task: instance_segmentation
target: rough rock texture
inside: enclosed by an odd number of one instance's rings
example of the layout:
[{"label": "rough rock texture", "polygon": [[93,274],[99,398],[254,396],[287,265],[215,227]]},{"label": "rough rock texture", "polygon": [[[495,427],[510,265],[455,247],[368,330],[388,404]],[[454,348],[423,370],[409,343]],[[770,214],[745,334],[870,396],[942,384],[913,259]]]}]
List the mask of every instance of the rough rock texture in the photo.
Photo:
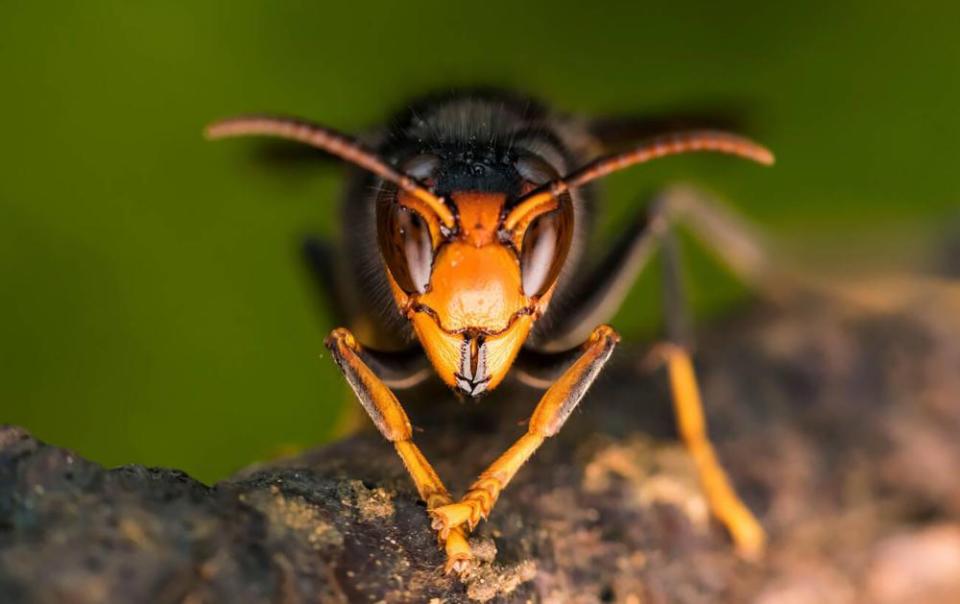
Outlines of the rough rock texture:
[{"label": "rough rock texture", "polygon": [[[960,602],[960,297],[955,286],[938,284],[898,294],[896,303],[867,287],[840,298],[806,294],[781,307],[751,308],[739,319],[703,334],[698,358],[713,433],[719,452],[742,494],[771,533],[770,552],[758,565],[737,560],[723,531],[710,518],[686,454],[676,441],[663,374],[643,366],[644,350],[625,347],[568,424],[517,477],[473,543],[482,562],[465,581],[446,575],[425,513],[391,448],[375,434],[364,434],[288,459],[251,468],[210,488],[175,470],[130,466],[107,470],[70,452],[38,442],[18,427],[0,428],[0,601],[5,602],[568,602],[754,602],[759,603]],[[440,390],[421,392],[410,414],[424,431],[416,436],[451,488],[457,493],[523,429],[517,425],[531,410],[536,394],[520,389],[496,394],[476,405],[456,403]]]}]

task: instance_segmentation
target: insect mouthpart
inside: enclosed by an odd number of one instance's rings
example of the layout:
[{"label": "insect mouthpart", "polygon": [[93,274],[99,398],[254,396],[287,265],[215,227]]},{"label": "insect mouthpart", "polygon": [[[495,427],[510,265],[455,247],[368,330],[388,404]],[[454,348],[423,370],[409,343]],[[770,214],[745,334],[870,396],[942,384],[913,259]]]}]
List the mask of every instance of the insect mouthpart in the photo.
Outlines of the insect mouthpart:
[{"label": "insect mouthpart", "polygon": [[470,397],[476,397],[485,393],[492,378],[487,369],[487,345],[482,335],[475,335],[465,334],[460,350],[460,365],[459,370],[455,375],[457,389]]}]

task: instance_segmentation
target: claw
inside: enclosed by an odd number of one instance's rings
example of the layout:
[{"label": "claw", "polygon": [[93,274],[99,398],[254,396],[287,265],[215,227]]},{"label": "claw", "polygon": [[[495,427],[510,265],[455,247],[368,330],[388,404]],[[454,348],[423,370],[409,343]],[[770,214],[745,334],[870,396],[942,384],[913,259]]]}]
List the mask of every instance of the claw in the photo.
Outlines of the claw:
[{"label": "claw", "polygon": [[468,570],[474,558],[474,556],[464,533],[462,530],[455,529],[450,532],[449,537],[446,538],[445,549],[447,556],[447,561],[445,565],[445,573],[455,572],[461,574]]},{"label": "claw", "polygon": [[455,558],[448,558],[448,559],[445,565],[445,573],[448,574],[455,573],[462,576],[470,567],[473,557],[472,556],[459,556]]},{"label": "claw", "polygon": [[738,554],[747,561],[757,561],[762,558],[766,543],[766,535],[763,528],[749,510],[741,504],[728,512],[724,520],[733,540]]}]

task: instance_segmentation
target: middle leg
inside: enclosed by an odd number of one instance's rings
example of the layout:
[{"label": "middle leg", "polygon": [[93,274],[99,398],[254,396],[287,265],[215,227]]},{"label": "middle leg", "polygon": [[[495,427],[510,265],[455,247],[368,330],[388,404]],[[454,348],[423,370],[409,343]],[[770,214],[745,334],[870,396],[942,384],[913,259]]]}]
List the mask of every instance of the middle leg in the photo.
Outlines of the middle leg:
[{"label": "middle leg", "polygon": [[664,312],[666,316],[667,342],[654,347],[654,357],[666,365],[675,415],[679,434],[694,462],[701,485],[712,513],[727,529],[739,553],[747,559],[757,559],[765,549],[766,535],[760,523],[738,495],[718,457],[710,438],[696,373],[690,354],[692,343],[688,310],[682,280],[680,254],[677,239],[673,231],[667,231],[662,238]]},{"label": "middle leg", "polygon": [[572,292],[567,303],[557,316],[543,317],[549,327],[542,335],[540,347],[547,352],[565,351],[585,340],[593,326],[610,321],[621,306],[638,277],[648,264],[654,252],[674,226],[681,225],[686,227],[751,289],[773,299],[782,294],[785,276],[771,266],[768,250],[772,247],[760,233],[739,216],[721,203],[690,187],[673,187],[656,196],[637,216],[598,264],[583,272],[583,278],[571,284]]}]

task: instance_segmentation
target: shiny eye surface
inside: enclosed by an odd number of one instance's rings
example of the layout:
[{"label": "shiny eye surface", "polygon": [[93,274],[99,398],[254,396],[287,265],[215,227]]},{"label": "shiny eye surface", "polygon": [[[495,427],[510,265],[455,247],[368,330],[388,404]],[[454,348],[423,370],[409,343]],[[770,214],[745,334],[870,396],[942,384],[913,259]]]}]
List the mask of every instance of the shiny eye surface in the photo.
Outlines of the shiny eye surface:
[{"label": "shiny eye surface", "polygon": [[428,154],[419,154],[405,161],[401,166],[402,172],[420,181],[425,181],[433,178],[440,165],[440,160],[436,155]]},{"label": "shiny eye surface", "polygon": [[524,295],[530,297],[543,295],[551,287],[558,277],[570,248],[572,237],[572,210],[568,202],[556,210],[543,214],[532,221],[524,235],[520,252],[520,263]]},{"label": "shiny eye surface", "polygon": [[416,212],[396,203],[392,203],[378,213],[378,241],[382,255],[397,284],[408,294],[424,293],[429,283],[433,258],[432,240],[427,224]]},{"label": "shiny eye surface", "polygon": [[551,164],[539,157],[534,155],[526,155],[519,158],[515,163],[515,167],[522,178],[526,181],[535,185],[541,185],[560,176]]}]

